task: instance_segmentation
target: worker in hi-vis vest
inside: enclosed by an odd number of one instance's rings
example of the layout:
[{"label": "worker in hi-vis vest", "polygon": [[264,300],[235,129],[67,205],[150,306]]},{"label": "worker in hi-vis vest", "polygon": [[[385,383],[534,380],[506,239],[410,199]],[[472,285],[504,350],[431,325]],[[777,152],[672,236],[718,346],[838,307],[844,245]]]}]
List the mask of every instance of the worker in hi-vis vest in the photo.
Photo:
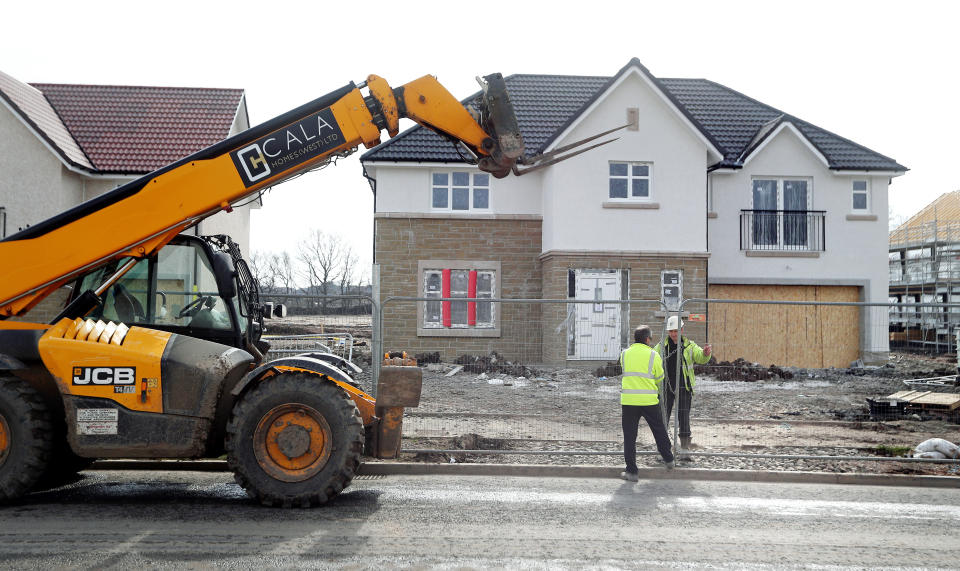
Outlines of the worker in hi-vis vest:
[{"label": "worker in hi-vis vest", "polygon": [[659,389],[664,377],[664,372],[659,354],[651,348],[652,334],[650,326],[641,325],[634,332],[635,343],[621,353],[620,360],[622,371],[621,392],[622,426],[624,438],[624,454],[626,469],[620,474],[620,478],[633,482],[638,481],[638,468],[636,462],[636,442],[640,417],[643,417],[652,431],[658,450],[668,469],[674,468],[674,458],[659,404]]},{"label": "worker in hi-vis vest", "polygon": [[[666,382],[663,393],[666,412],[665,417],[669,419],[673,409],[674,402],[679,401],[678,412],[680,449],[677,458],[682,462],[692,460],[689,452],[692,448],[690,415],[695,383],[694,365],[709,363],[712,350],[708,343],[702,348],[694,342],[683,335],[683,322],[676,316],[670,316],[667,321],[668,338],[656,345],[654,349],[661,357],[665,368]],[[680,359],[679,369],[682,373],[680,382],[677,383],[678,355]],[[678,344],[682,347],[682,351],[677,350]]]}]

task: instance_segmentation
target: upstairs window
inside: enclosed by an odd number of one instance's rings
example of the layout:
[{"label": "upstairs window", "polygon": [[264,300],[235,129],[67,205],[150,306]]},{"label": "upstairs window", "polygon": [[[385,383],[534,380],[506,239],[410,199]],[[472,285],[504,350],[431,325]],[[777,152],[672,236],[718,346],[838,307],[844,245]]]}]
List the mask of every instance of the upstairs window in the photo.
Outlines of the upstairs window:
[{"label": "upstairs window", "polygon": [[640,162],[609,162],[609,198],[624,200],[648,200],[651,196],[651,186],[652,164]]},{"label": "upstairs window", "polygon": [[476,173],[454,171],[450,172],[432,172],[431,199],[431,207],[433,211],[464,212],[490,210],[490,175],[486,173]]},{"label": "upstairs window", "polygon": [[865,212],[869,210],[869,199],[868,182],[865,180],[854,180],[852,183],[852,210],[854,211]]},{"label": "upstairs window", "polygon": [[7,224],[6,223],[6,211],[4,207],[0,207],[0,238],[5,238],[7,234],[6,229]]}]

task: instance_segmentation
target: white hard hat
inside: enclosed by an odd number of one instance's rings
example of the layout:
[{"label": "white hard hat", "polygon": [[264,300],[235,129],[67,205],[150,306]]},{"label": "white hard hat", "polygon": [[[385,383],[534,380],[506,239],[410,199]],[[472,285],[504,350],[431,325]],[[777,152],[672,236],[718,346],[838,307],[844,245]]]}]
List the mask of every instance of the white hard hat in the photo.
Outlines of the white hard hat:
[{"label": "white hard hat", "polygon": [[678,328],[678,316],[670,316],[667,321],[667,328],[666,326],[667,331],[677,330],[683,327],[683,323],[680,319]]}]

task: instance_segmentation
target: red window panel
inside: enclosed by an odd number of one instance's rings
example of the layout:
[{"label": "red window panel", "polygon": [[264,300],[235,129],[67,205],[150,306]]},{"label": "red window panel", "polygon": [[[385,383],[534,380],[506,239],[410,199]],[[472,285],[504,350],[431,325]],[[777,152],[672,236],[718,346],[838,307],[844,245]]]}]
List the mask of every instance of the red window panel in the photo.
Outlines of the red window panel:
[{"label": "red window panel", "polygon": [[[470,270],[468,274],[468,298],[475,299],[477,292],[477,270]],[[468,326],[475,326],[477,313],[476,302],[472,301],[468,303],[467,316],[468,314]]]},{"label": "red window panel", "polygon": [[[451,269],[442,269],[441,273],[442,277],[441,293],[441,297],[445,298],[449,298],[451,294]],[[452,327],[452,322],[451,301],[442,301],[442,319],[443,327],[448,328]]]}]

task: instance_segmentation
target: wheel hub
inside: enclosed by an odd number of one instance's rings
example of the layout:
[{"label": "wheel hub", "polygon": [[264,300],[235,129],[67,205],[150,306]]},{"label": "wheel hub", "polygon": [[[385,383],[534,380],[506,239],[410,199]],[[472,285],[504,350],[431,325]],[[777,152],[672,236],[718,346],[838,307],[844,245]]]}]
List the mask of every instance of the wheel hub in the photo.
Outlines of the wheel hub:
[{"label": "wheel hub", "polygon": [[288,403],[273,408],[262,417],[254,433],[254,449],[259,465],[271,476],[282,481],[295,482],[307,480],[323,469],[330,456],[332,445],[332,431],[323,415],[311,407],[297,403]]},{"label": "wheel hub", "polygon": [[6,421],[3,415],[0,415],[0,465],[2,465],[7,458],[10,448],[10,432]]},{"label": "wheel hub", "polygon": [[297,458],[309,452],[311,442],[309,430],[301,425],[289,425],[281,430],[279,435],[276,438],[276,444],[281,453],[290,460]]}]

